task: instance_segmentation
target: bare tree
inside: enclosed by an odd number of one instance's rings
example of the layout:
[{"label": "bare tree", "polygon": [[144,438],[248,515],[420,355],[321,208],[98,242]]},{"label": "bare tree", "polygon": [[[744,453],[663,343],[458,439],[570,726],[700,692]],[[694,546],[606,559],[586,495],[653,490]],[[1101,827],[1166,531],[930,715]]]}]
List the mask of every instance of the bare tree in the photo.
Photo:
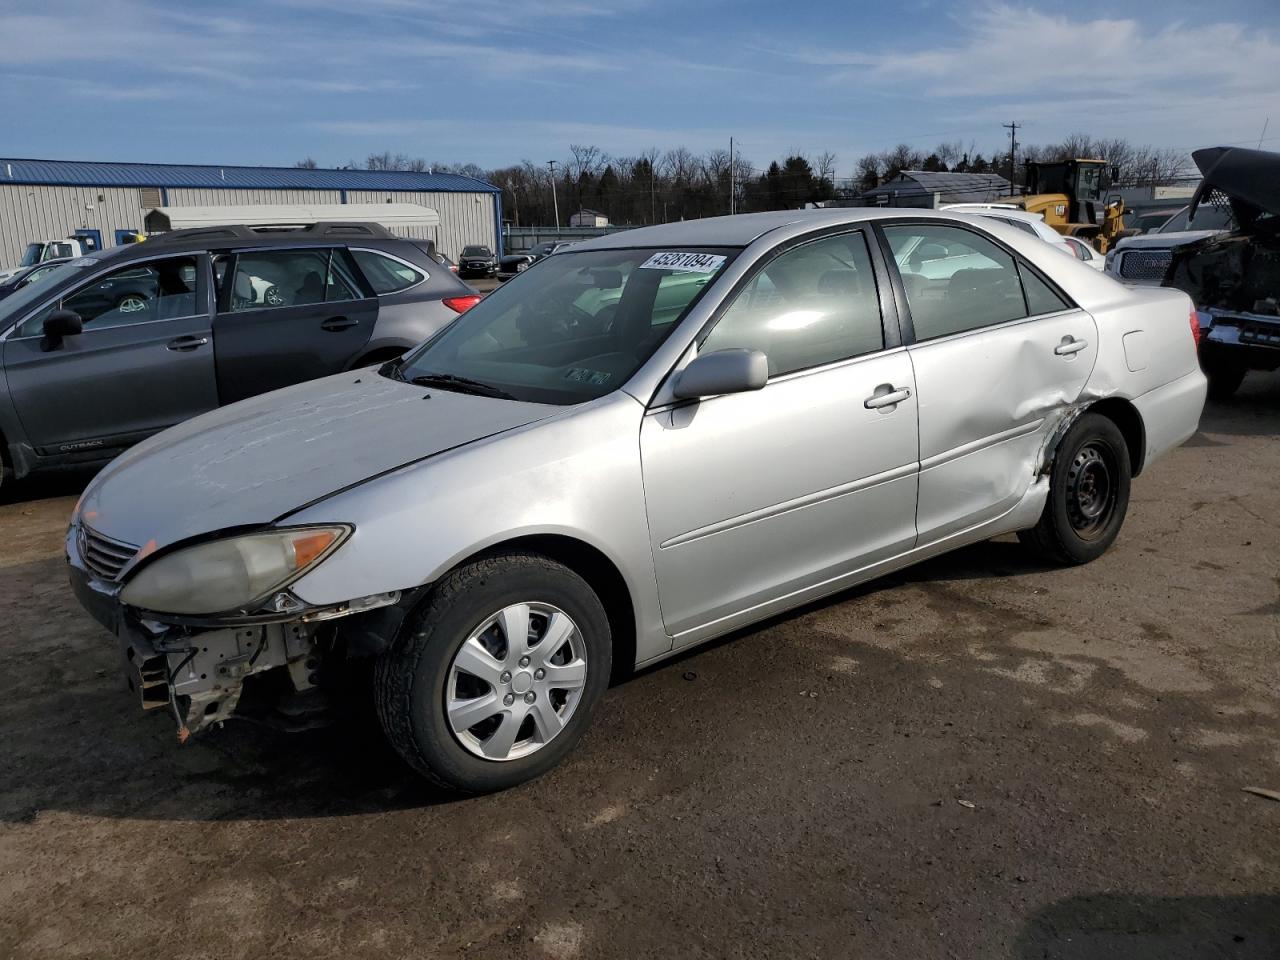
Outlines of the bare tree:
[{"label": "bare tree", "polygon": [[293,164],[295,168],[304,169],[317,169],[317,162],[309,156]]}]

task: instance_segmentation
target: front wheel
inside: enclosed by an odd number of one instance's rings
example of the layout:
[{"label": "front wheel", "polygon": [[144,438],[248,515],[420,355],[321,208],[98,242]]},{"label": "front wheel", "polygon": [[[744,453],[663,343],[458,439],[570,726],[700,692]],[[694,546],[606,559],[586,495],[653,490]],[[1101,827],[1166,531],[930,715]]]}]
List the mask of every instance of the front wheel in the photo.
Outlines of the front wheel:
[{"label": "front wheel", "polygon": [[1086,413],[1075,422],[1060,442],[1052,465],[1049,495],[1040,519],[1033,529],[1018,532],[1020,540],[1047,560],[1066,565],[1084,564],[1101,556],[1115,540],[1126,516],[1131,484],[1131,465],[1126,441],[1113,421],[1099,414]]},{"label": "front wheel", "polygon": [[461,792],[478,793],[504,789],[539,776],[557,764],[577,744],[607,686],[610,673],[612,640],[604,608],[591,588],[573,571],[539,554],[511,553],[475,561],[445,575],[426,602],[409,617],[396,640],[377,662],[375,681],[379,716],[390,743],[414,769],[436,785]]}]

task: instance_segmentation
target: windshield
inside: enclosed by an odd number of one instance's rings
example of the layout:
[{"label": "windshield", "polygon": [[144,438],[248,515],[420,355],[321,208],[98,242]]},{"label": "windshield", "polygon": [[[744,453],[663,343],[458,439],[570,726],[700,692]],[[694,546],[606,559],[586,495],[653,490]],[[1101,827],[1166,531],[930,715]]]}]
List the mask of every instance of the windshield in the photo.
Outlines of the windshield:
[{"label": "windshield", "polygon": [[468,246],[463,248],[462,255],[465,256],[486,257],[491,255],[489,248],[482,246]]},{"label": "windshield", "polygon": [[41,243],[29,243],[19,263],[19,266],[30,266],[40,262],[42,253],[45,245]]},{"label": "windshield", "polygon": [[20,286],[16,292],[0,301],[0,330],[4,329],[21,316],[35,303],[57,282],[94,263],[92,259],[82,258],[52,267],[37,280]]},{"label": "windshield", "polygon": [[724,269],[735,250],[698,248],[664,251],[630,249],[575,252],[557,256],[500,287],[413,354],[389,375],[430,385],[542,403],[575,404],[596,398],[619,388],[648,359],[702,293]]},{"label": "windshield", "polygon": [[1196,211],[1194,219],[1189,219],[1190,206],[1182,208],[1154,232],[1158,233],[1168,233],[1189,230],[1226,230],[1234,227],[1230,211],[1208,204],[1201,204]]}]

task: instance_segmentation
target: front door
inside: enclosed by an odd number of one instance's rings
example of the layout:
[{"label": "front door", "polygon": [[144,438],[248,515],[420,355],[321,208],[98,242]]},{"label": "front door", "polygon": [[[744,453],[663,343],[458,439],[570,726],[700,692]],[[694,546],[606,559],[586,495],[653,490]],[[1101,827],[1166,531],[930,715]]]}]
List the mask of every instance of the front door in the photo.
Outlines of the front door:
[{"label": "front door", "polygon": [[697,348],[700,354],[736,347],[759,349],[769,357],[770,379],[761,391],[708,398],[652,411],[643,420],[640,439],[646,502],[665,627],[681,646],[834,588],[856,570],[910,549],[915,541],[917,434],[914,382],[909,357],[903,348],[886,349],[876,278],[862,231],[812,240],[779,255],[751,280]]},{"label": "front door", "polygon": [[908,348],[916,375],[919,404],[921,467],[917,524],[922,545],[995,519],[1017,505],[1033,482],[1040,455],[1065,408],[1077,400],[1093,368],[1098,348],[1096,327],[1090,314],[1073,306],[1028,265],[979,232],[962,227],[934,224],[901,224],[884,228],[907,294],[915,342]]},{"label": "front door", "polygon": [[[152,433],[218,406],[206,281],[207,267],[204,256],[184,255],[131,264],[94,279],[38,310],[8,337],[3,344],[3,361],[11,395],[25,430],[40,454],[51,455],[122,448]],[[44,318],[58,308],[73,310],[81,317],[84,331],[44,350],[42,331]]]},{"label": "front door", "polygon": [[379,307],[371,291],[366,291],[346,249],[313,247],[242,252],[217,259],[215,267],[219,281],[218,312],[215,322],[219,395],[228,402],[344,370],[355,360],[371,336]]}]

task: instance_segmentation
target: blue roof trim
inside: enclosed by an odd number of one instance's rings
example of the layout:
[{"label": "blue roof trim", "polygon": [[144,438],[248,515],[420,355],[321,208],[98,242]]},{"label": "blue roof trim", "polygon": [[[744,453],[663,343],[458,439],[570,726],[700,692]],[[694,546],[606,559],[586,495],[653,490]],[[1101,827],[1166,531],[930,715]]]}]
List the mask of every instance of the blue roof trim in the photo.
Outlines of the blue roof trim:
[{"label": "blue roof trim", "polygon": [[498,188],[481,180],[456,174],[413,172],[167,164],[95,162],[0,158],[0,183],[96,187],[135,187],[263,189],[346,190],[429,192],[501,193]]}]

